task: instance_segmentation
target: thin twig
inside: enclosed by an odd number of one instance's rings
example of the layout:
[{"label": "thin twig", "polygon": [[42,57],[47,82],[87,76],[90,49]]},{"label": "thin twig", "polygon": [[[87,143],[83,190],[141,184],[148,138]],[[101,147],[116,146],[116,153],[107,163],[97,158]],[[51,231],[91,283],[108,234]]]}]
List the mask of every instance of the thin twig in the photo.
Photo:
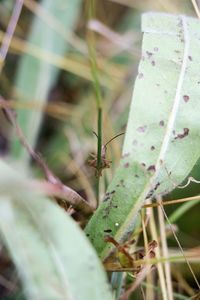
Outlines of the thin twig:
[{"label": "thin twig", "polygon": [[15,129],[16,135],[19,139],[22,145],[24,146],[28,153],[31,157],[37,164],[45,175],[46,178],[49,184],[48,187],[58,194],[63,196],[63,197],[68,203],[72,205],[77,209],[87,214],[92,212],[95,208],[77,193],[73,190],[62,183],[59,178],[57,178],[49,168],[45,162],[42,158],[40,154],[36,153],[28,143],[24,134],[16,119],[16,115],[14,111],[13,111],[6,105],[6,101],[0,96],[0,105],[4,107],[4,112],[5,112],[8,119],[11,123]]},{"label": "thin twig", "polygon": [[[14,6],[12,14],[7,28],[6,32],[4,36],[0,50],[0,60],[1,64],[5,61],[10,45],[12,38],[14,34],[15,28],[16,28],[23,5],[23,0],[16,0],[15,6]],[[2,69],[2,66],[1,67]]]},{"label": "thin twig", "polygon": [[105,147],[112,141],[118,137],[125,134],[124,132],[119,134],[118,134],[112,138],[107,142],[106,143],[104,146]]},{"label": "thin twig", "polygon": [[160,203],[160,206],[167,221],[173,234],[176,241],[185,260],[191,273],[198,288],[200,291],[200,284],[191,266],[191,265],[188,260],[180,243],[172,225],[165,211],[163,205],[162,207],[162,203]]},{"label": "thin twig", "polygon": [[[196,195],[198,196],[194,196],[180,199],[173,200],[163,201],[161,202],[163,206],[175,204],[182,203],[190,201],[195,201],[200,200],[200,195]],[[144,208],[148,208],[153,207],[151,208],[157,207],[161,204],[155,203],[148,203],[150,204],[146,204],[141,207]]]},{"label": "thin twig", "polygon": [[200,183],[200,181],[197,180],[191,176],[187,179],[187,183],[181,186],[179,186],[181,185],[177,186],[177,188],[182,189],[186,188],[191,182],[199,184],[197,183]]},{"label": "thin twig", "polygon": [[46,181],[36,180],[32,181],[31,182],[31,187],[34,189],[39,189],[39,190],[44,192],[45,194],[49,196],[53,196],[58,198],[65,202],[69,203],[72,207],[76,208],[76,210],[80,211],[86,214],[91,214],[93,210],[94,210],[90,204],[71,188],[63,184],[57,184]]},{"label": "thin twig", "polygon": [[[142,259],[134,260],[134,266],[132,267],[120,267],[122,266],[118,263],[114,263],[108,264],[110,263],[104,263],[104,268],[105,266],[106,271],[113,272],[136,272],[137,270],[136,268],[143,265],[150,264],[156,265],[158,267],[159,264],[162,264],[168,261],[172,263],[181,263],[185,262],[185,258],[181,255],[177,255],[175,256],[166,257],[160,256],[158,259],[157,255],[155,258],[147,259]],[[192,250],[188,250],[186,253],[186,257],[191,263],[194,262],[199,262],[199,254],[191,254]]]},{"label": "thin twig", "polygon": [[[159,205],[158,207],[158,218],[159,222],[160,234],[162,249],[162,253],[164,257],[169,257],[169,253],[167,245],[167,240],[165,227],[165,223],[163,213]],[[171,266],[169,261],[166,261],[164,264],[164,269],[166,280],[166,286],[169,300],[173,300],[173,290],[172,285],[171,270]],[[161,200],[160,198],[159,200]]]},{"label": "thin twig", "polygon": [[[156,259],[158,263],[157,264],[158,275],[160,283],[160,287],[162,295],[162,299],[164,300],[168,300],[167,293],[166,283],[164,273],[163,266],[160,260],[161,260],[161,255],[160,246],[158,246],[155,250],[156,255]],[[150,228],[152,239],[154,239],[158,241],[158,237],[157,228],[155,221],[154,211],[152,209],[152,213],[150,219]]]},{"label": "thin twig", "polygon": [[[150,208],[146,208],[145,213],[146,211],[146,216],[145,225],[144,223],[145,228],[146,228],[150,220],[151,216],[153,212],[154,211]],[[146,298],[144,299],[152,299],[156,298],[154,296],[154,290],[149,288],[150,287],[146,287],[146,292],[145,290],[146,296],[145,294]],[[146,279],[146,283],[149,285],[153,284],[154,280],[154,276],[152,276],[152,273],[149,273]],[[151,199],[147,200],[148,201],[151,203]],[[144,233],[144,228],[143,231]]]}]

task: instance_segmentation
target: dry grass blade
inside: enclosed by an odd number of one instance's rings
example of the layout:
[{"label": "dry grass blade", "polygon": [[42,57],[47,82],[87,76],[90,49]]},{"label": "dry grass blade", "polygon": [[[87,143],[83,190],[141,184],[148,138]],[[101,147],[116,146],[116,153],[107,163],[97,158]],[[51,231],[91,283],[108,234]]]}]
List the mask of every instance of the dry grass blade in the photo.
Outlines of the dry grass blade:
[{"label": "dry grass blade", "polygon": [[23,109],[26,110],[32,110],[42,112],[49,115],[54,118],[64,121],[66,120],[66,117],[71,117],[78,118],[79,114],[75,112],[74,107],[74,106],[67,103],[61,102],[59,104],[58,100],[57,103],[47,103],[45,106],[41,105],[41,101],[32,101],[26,102],[28,101],[22,101],[6,100],[6,105],[2,103],[2,107],[5,107],[17,110]]},{"label": "dry grass blade", "polygon": [[[172,200],[166,201],[168,200],[160,202],[161,203],[162,203],[163,206],[175,204],[182,203],[190,201],[199,201],[200,199],[200,195],[197,196],[189,197],[181,199]],[[143,205],[143,208],[147,208],[151,207],[154,208],[152,207],[157,207],[161,204],[158,203],[151,203]]]},{"label": "dry grass blade", "polygon": [[[72,174],[76,175],[78,177],[77,179],[80,183],[81,185],[84,189],[86,193],[88,199],[90,199],[90,203],[94,204],[91,206],[96,207],[96,198],[93,190],[91,186],[91,184],[86,174],[85,170],[82,170],[78,164],[77,164],[75,160],[71,160],[67,162],[66,167],[68,169],[72,172]],[[64,162],[64,159],[63,160]]]},{"label": "dry grass blade", "polygon": [[15,113],[10,109],[6,107],[6,102],[1,96],[0,98],[0,104],[4,105],[4,110],[9,120],[14,127],[16,132],[16,136],[17,136],[21,143],[25,148],[30,156],[37,164],[43,172],[45,175],[48,181],[51,185],[47,187],[55,193],[61,195],[59,196],[64,195],[63,199],[68,199],[69,204],[73,205],[76,209],[80,210],[85,213],[92,213],[93,209],[95,208],[89,204],[91,203],[89,203],[77,193],[73,190],[63,184],[53,173],[39,154],[34,151],[27,141],[23,133],[21,128],[17,122]]},{"label": "dry grass blade", "polygon": [[[166,234],[165,225],[163,214],[163,213],[160,207],[158,207],[158,216],[160,228],[160,233],[162,249],[162,253],[165,258],[169,257],[167,242],[167,238]],[[170,262],[168,261],[166,261],[164,265],[165,276],[166,280],[166,285],[167,289],[168,297],[169,300],[173,300],[173,291],[171,273],[171,269]]]},{"label": "dry grass blade", "polygon": [[[136,279],[134,282],[128,289],[121,297],[120,300],[128,300],[130,296],[133,292],[141,283],[147,276],[152,270],[152,264],[146,264],[148,265],[144,265],[139,272],[136,277]],[[152,243],[152,247],[149,248],[148,251],[144,257],[146,260],[150,259],[155,256],[154,250],[157,246],[157,244],[154,240]]]},{"label": "dry grass blade", "polygon": [[[135,55],[137,57],[141,56],[139,51],[134,49],[135,36],[129,36],[131,35],[125,36],[120,34],[116,32],[115,32],[101,22],[95,19],[89,21],[88,26],[89,29],[94,31],[100,34],[113,44],[115,48],[116,53],[113,53],[113,55],[119,53],[119,52],[124,50],[129,52],[131,55]],[[104,44],[103,46],[105,47],[108,46]],[[105,53],[107,49],[108,50],[109,49],[105,48]],[[117,51],[116,47],[117,45],[118,49]]]},{"label": "dry grass blade", "polygon": [[[159,278],[161,291],[163,300],[168,300],[167,294],[167,290],[166,283],[165,279],[163,266],[159,261],[161,257],[161,254],[160,245],[155,249],[156,255],[156,257],[158,261],[157,265],[158,275]],[[155,216],[153,210],[150,219],[150,229],[152,238],[158,240],[157,226],[156,225],[155,220]]]},{"label": "dry grass blade", "polygon": [[67,28],[56,18],[49,12],[42,7],[42,5],[32,0],[24,0],[24,6],[26,7],[36,15],[40,17],[45,23],[60,35],[69,43],[76,49],[80,51],[81,53],[86,54],[87,54],[87,47],[83,40],[80,39],[75,33],[67,31]]},{"label": "dry grass blade", "polygon": [[198,17],[199,19],[200,17],[200,11],[198,6],[196,2],[196,0],[191,0],[193,6],[196,13]]},{"label": "dry grass blade", "polygon": [[3,62],[6,58],[10,45],[15,29],[18,22],[19,17],[23,6],[23,0],[16,0],[11,18],[8,25],[7,30],[4,36],[2,41],[2,45],[0,49],[0,59],[1,67],[2,69],[2,64]]},{"label": "dry grass blade", "polygon": [[[40,60],[48,63],[62,70],[67,71],[73,74],[86,80],[93,81],[93,77],[91,76],[90,69],[87,63],[84,58],[73,54],[70,58],[65,56],[61,56],[51,52],[47,50],[42,49],[39,47],[27,41],[22,40],[22,39],[17,37],[13,37],[11,41],[9,52],[16,54],[27,54]],[[124,71],[123,68],[113,64],[110,67],[106,62],[106,61],[100,58],[98,61],[98,65],[100,73],[100,82],[101,86],[103,86],[113,90],[115,89],[116,85],[120,84],[119,78],[123,78]],[[3,41],[4,32],[0,30],[0,41]]]}]

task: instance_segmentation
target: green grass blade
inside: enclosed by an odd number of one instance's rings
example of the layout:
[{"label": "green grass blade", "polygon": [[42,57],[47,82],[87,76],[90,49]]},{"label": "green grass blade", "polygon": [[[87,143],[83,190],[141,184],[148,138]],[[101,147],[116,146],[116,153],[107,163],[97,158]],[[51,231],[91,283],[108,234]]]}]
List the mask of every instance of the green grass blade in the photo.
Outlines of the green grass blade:
[{"label": "green grass blade", "polygon": [[144,33],[142,55],[132,101],[130,111],[123,149],[123,154],[120,165],[101,205],[86,227],[86,232],[96,248],[100,256],[105,259],[113,248],[104,242],[104,236],[108,233],[119,241],[124,240],[134,229],[138,213],[146,198],[150,198],[159,195],[164,195],[172,190],[185,179],[199,158],[200,137],[199,128],[199,116],[200,106],[199,95],[200,91],[199,68],[200,63],[199,54],[200,48],[199,39],[200,25],[199,20],[182,16],[175,16],[164,14],[147,13],[143,15],[142,24],[142,29]]},{"label": "green grass blade", "polygon": [[[28,101],[33,100],[39,101],[42,106],[45,106],[50,90],[56,82],[59,73],[59,69],[42,60],[40,60],[30,55],[24,55],[21,59],[16,76],[15,88],[16,88],[18,100]],[[62,35],[60,35],[41,19],[39,17],[35,16],[28,39],[29,43],[40,48],[41,50],[50,52],[50,53],[62,56],[69,50],[70,46],[66,41]],[[56,1],[52,0],[43,0],[41,3],[42,9],[58,20],[63,28],[66,28],[66,34],[67,36],[76,24],[79,12],[82,2],[81,0],[68,1],[60,0]],[[29,143],[34,147],[35,146],[39,131],[43,114],[35,111],[20,110],[18,114],[18,119],[21,126],[28,139]],[[24,148],[20,144],[18,140],[14,138],[13,147],[13,151],[14,155],[26,161],[28,156]]]},{"label": "green grass blade", "polygon": [[29,181],[6,165],[0,160],[1,175],[0,173],[0,233],[2,236],[13,260],[17,268],[27,299],[68,300],[100,300],[102,299],[109,300],[113,299],[106,280],[106,275],[100,262],[94,250],[81,230],[78,226],[64,211],[43,195],[31,190]]},{"label": "green grass blade", "polygon": [[183,203],[183,204],[178,208],[169,216],[169,220],[171,223],[175,223],[189,210],[194,207],[197,203],[192,201],[191,201]]}]

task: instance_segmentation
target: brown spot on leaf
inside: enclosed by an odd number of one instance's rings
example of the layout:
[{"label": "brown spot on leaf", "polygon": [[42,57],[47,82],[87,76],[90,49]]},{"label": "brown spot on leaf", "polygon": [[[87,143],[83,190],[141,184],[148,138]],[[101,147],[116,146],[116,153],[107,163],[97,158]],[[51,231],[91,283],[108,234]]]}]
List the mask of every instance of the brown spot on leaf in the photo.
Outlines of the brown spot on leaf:
[{"label": "brown spot on leaf", "polygon": [[129,163],[128,162],[124,164],[124,168],[128,168],[129,167]]},{"label": "brown spot on leaf", "polygon": [[[107,218],[112,210],[115,206],[113,202],[112,203],[112,199],[110,202],[108,202],[107,206],[103,209],[103,213],[102,217],[103,219]],[[105,229],[108,230],[112,230],[110,229]]]},{"label": "brown spot on leaf", "polygon": [[122,156],[122,158],[126,158],[126,157],[130,156],[130,153],[124,153]]},{"label": "brown spot on leaf", "polygon": [[146,53],[149,59],[150,58],[151,58],[153,54],[152,52],[146,51]]},{"label": "brown spot on leaf", "polygon": [[190,97],[188,95],[184,95],[183,98],[186,103],[189,101]]},{"label": "brown spot on leaf", "polygon": [[155,148],[154,146],[151,146],[151,149],[152,151],[156,149]]},{"label": "brown spot on leaf", "polygon": [[147,200],[147,198],[151,198],[153,194],[158,188],[160,186],[160,182],[158,182],[153,189],[150,190],[146,198]]},{"label": "brown spot on leaf", "polygon": [[154,191],[156,191],[160,185],[160,181],[159,183],[158,181],[154,188]]},{"label": "brown spot on leaf", "polygon": [[155,172],[156,170],[155,165],[150,165],[147,170],[150,171],[151,171]]},{"label": "brown spot on leaf", "polygon": [[113,231],[110,229],[105,229],[104,232],[107,233],[111,233]]},{"label": "brown spot on leaf", "polygon": [[143,73],[139,73],[138,76],[139,79],[142,79],[144,77]]},{"label": "brown spot on leaf", "polygon": [[110,200],[110,197],[108,196],[104,198],[103,201],[104,202],[108,202],[106,201]]},{"label": "brown spot on leaf", "polygon": [[164,125],[164,121],[162,119],[159,123],[159,124],[162,128]]},{"label": "brown spot on leaf", "polygon": [[180,134],[176,134],[178,135],[174,138],[177,139],[182,139],[186,137],[187,135],[188,137],[189,132],[189,128],[184,128],[183,131],[184,132]]},{"label": "brown spot on leaf", "polygon": [[188,58],[191,62],[192,61],[192,57],[190,56],[188,56]]},{"label": "brown spot on leaf", "polygon": [[145,199],[147,199],[151,198],[154,192],[154,190],[152,188],[147,195]]},{"label": "brown spot on leaf", "polygon": [[146,131],[147,127],[146,125],[142,126],[141,126],[137,128],[137,131],[143,133]]}]

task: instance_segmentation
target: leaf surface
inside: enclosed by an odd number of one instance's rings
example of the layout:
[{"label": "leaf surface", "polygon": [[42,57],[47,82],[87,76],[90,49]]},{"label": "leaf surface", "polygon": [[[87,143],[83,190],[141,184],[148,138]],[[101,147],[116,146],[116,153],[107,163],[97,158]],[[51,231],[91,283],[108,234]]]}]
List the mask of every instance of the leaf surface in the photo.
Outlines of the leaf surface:
[{"label": "leaf surface", "polygon": [[[142,31],[144,32],[141,59],[133,95],[120,165],[102,203],[86,227],[86,232],[103,260],[109,255],[113,247],[105,243],[104,236],[109,234],[119,241],[123,241],[132,232],[137,221],[138,213],[146,198],[151,198],[168,193],[184,180],[191,170],[199,157],[200,137],[199,122],[200,100],[199,102],[200,86],[199,68],[200,64],[199,52],[200,48],[200,24],[199,20],[187,17],[153,13],[147,13],[142,16]],[[123,188],[119,183],[123,179]]]},{"label": "leaf surface", "polygon": [[30,183],[25,177],[20,175],[0,160],[0,232],[9,250],[11,256],[17,268],[27,299],[68,300],[99,300],[103,299],[108,300],[112,299],[104,270],[93,248],[84,234],[75,222],[59,207],[50,200],[40,193],[31,188]]}]

